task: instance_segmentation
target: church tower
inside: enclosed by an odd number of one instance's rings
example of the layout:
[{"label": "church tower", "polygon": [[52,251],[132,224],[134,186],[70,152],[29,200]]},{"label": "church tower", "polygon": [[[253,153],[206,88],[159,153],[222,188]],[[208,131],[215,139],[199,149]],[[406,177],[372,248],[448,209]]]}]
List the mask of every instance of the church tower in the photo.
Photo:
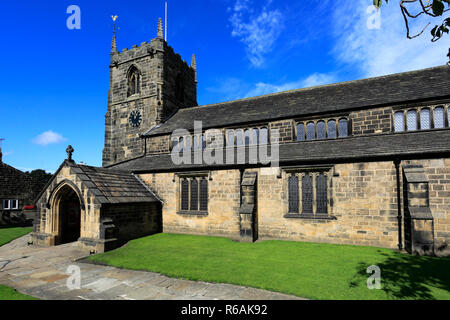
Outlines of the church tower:
[{"label": "church tower", "polygon": [[110,85],[107,112],[105,116],[105,145],[103,151],[103,167],[119,162],[141,156],[144,152],[144,141],[139,137],[154,126],[162,123],[180,109],[190,107],[197,106],[197,85],[196,62],[194,56],[190,67],[167,43],[163,37],[162,19],[158,19],[157,38],[152,39],[150,43],[144,42],[139,46],[133,46],[131,50],[125,49],[120,53],[117,49],[115,27],[111,48]]}]

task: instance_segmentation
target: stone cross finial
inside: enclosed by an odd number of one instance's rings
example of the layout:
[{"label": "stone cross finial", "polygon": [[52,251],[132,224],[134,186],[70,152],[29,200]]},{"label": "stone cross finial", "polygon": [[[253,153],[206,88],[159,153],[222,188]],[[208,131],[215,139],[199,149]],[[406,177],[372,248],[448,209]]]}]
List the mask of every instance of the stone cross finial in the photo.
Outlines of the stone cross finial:
[{"label": "stone cross finial", "polygon": [[71,162],[73,162],[72,157],[73,152],[75,151],[71,145],[69,145],[66,150],[66,152],[68,156],[67,160]]},{"label": "stone cross finial", "polygon": [[158,21],[157,38],[161,38],[162,39],[164,38],[163,29],[162,19],[160,17]]}]

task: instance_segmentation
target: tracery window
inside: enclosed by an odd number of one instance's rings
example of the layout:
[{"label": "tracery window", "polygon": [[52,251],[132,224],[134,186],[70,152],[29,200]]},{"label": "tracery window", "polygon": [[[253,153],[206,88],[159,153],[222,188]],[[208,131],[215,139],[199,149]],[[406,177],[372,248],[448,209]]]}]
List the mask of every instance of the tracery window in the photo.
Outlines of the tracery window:
[{"label": "tracery window", "polygon": [[450,106],[437,105],[439,106],[425,107],[419,107],[412,109],[411,108],[406,110],[395,111],[393,116],[394,132],[414,131],[419,130],[441,129],[449,127],[449,123],[448,121],[450,114]]},{"label": "tracery window", "polygon": [[416,110],[409,110],[407,113],[407,131],[413,131],[417,130],[417,114]]},{"label": "tracery window", "polygon": [[305,217],[328,216],[329,212],[329,201],[331,193],[330,194],[329,186],[331,177],[330,174],[330,168],[323,168],[325,169],[297,170],[290,170],[286,172],[288,181],[287,180],[288,193],[288,213],[289,217],[294,217],[297,215],[301,215]]},{"label": "tracery window", "polygon": [[313,121],[302,121],[297,123],[296,128],[296,133],[297,141],[309,141],[317,139],[319,140],[326,139],[344,138],[350,136],[350,129],[349,120],[346,118],[340,118],[338,119],[321,119]]},{"label": "tracery window", "polygon": [[445,119],[444,118],[444,108],[442,107],[436,107],[434,110],[434,127],[437,128],[444,128]]},{"label": "tracery window", "polygon": [[181,186],[180,203],[181,213],[189,213],[194,214],[199,213],[203,213],[208,211],[208,180],[206,176],[194,176],[192,177],[184,177],[180,180]]},{"label": "tracery window", "polygon": [[426,108],[425,108],[420,111],[420,125],[421,130],[424,130],[431,129],[431,122],[430,113],[430,109]]},{"label": "tracery window", "polygon": [[394,128],[395,132],[401,132],[405,130],[404,119],[404,114],[401,110],[400,112],[396,112],[394,115]]},{"label": "tracery window", "polygon": [[328,123],[328,138],[332,139],[333,138],[337,138],[337,132],[336,121],[334,120],[329,120]]}]

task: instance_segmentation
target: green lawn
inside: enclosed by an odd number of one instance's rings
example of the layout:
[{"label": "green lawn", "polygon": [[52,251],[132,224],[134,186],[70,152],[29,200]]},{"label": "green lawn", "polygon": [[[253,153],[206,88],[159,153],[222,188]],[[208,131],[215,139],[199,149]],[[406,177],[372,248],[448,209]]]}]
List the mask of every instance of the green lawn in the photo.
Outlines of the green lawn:
[{"label": "green lawn", "polygon": [[[90,261],[128,269],[153,271],[177,278],[242,285],[290,294],[312,299],[450,299],[450,258],[419,257],[398,253],[392,250],[370,247],[279,241],[267,241],[255,243],[240,243],[224,238],[167,234],[158,234],[129,242],[127,246],[105,253],[89,257]],[[376,264],[381,270],[381,290],[368,290],[366,282],[369,276],[366,268]]]},{"label": "green lawn", "polygon": [[31,232],[33,228],[27,227],[29,228],[17,227],[1,227],[0,225],[0,246],[1,246],[10,242],[13,240],[23,236]]},{"label": "green lawn", "polygon": [[11,288],[1,285],[0,286],[0,300],[37,300],[39,299],[26,295],[22,294],[18,292]]}]

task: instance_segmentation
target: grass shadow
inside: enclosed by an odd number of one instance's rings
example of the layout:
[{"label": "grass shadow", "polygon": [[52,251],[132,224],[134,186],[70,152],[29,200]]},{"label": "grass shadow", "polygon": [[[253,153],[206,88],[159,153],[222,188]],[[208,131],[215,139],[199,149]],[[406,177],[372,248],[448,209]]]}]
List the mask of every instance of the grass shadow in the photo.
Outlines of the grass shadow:
[{"label": "grass shadow", "polygon": [[[390,298],[399,299],[432,300],[436,299],[432,288],[437,288],[450,292],[450,258],[441,258],[409,255],[395,252],[394,254],[379,253],[386,257],[383,262],[377,264],[381,271],[381,281],[382,289]],[[366,279],[371,275],[367,273],[367,263],[360,262],[358,265],[356,274],[349,284],[350,287],[356,287],[362,278]]]}]

